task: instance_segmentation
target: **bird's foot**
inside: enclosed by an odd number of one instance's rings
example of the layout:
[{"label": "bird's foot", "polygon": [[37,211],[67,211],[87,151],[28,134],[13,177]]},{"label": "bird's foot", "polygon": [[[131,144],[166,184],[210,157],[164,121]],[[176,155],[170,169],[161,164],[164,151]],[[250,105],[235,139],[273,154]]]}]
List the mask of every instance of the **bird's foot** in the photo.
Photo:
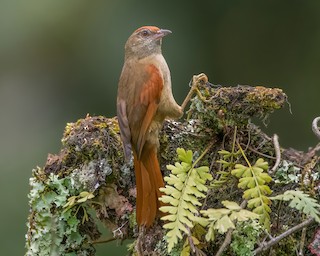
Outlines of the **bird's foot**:
[{"label": "bird's foot", "polygon": [[205,101],[205,98],[200,91],[198,87],[206,85],[211,87],[211,85],[213,84],[209,83],[207,75],[203,74],[205,73],[201,73],[197,75],[195,75],[193,76],[189,84],[189,85],[191,88],[190,92],[191,91],[196,93],[201,101]]},{"label": "bird's foot", "polygon": [[189,84],[189,85],[191,88],[189,92],[181,106],[182,111],[184,110],[187,104],[190,100],[194,93],[196,93],[201,100],[204,101],[205,99],[201,94],[201,93],[198,88],[200,86],[202,86],[208,84],[208,77],[203,73],[201,73],[201,74],[193,76]]},{"label": "bird's foot", "polygon": [[189,84],[190,88],[195,90],[199,86],[208,84],[208,79],[207,75],[203,74],[205,73],[201,73],[197,75],[195,75],[193,76]]}]

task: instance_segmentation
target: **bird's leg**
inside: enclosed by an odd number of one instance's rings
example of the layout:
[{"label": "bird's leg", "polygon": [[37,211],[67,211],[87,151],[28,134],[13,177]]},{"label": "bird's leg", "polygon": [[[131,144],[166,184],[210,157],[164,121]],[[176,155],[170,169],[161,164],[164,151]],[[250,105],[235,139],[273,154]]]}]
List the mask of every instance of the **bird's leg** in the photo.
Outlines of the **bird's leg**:
[{"label": "bird's leg", "polygon": [[208,83],[208,77],[203,73],[201,73],[201,74],[193,76],[192,81],[190,81],[191,88],[188,94],[183,102],[181,106],[182,111],[184,111],[185,108],[188,103],[195,92],[197,92],[197,93],[201,99],[202,96],[199,90],[198,89],[198,85],[203,85]]}]

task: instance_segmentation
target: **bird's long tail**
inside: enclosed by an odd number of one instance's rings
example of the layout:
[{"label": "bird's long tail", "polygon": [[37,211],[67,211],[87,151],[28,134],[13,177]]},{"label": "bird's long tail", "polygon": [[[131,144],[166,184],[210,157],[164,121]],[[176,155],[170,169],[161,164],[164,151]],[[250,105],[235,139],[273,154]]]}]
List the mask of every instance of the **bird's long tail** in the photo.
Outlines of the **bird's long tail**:
[{"label": "bird's long tail", "polygon": [[136,215],[137,223],[141,226],[143,225],[147,227],[150,227],[154,221],[161,203],[158,199],[161,195],[159,188],[164,186],[163,178],[160,169],[159,163],[157,157],[157,150],[155,145],[151,147],[145,147],[141,154],[140,159],[134,151],[134,160],[136,183],[137,196],[136,205]]}]

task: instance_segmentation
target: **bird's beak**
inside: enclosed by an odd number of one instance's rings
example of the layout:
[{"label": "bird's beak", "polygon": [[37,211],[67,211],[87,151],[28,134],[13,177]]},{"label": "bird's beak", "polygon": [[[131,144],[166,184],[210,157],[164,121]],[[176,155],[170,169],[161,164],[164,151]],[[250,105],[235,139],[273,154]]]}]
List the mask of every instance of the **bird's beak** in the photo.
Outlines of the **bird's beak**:
[{"label": "bird's beak", "polygon": [[159,29],[155,35],[155,37],[156,39],[160,39],[165,36],[172,33],[170,30],[164,29],[160,29],[160,31]]}]

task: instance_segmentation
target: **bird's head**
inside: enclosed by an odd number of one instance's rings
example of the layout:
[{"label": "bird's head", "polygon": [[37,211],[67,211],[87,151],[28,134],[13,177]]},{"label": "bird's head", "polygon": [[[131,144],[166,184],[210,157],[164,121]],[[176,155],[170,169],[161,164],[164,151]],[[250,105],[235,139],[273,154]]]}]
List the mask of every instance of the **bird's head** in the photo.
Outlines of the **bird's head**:
[{"label": "bird's head", "polygon": [[161,29],[157,27],[153,26],[144,26],[134,31],[132,35],[128,39],[125,46],[126,58],[133,56],[141,58],[148,56],[155,53],[161,53],[161,48],[162,38],[167,35],[171,33],[171,31],[166,29]]}]

